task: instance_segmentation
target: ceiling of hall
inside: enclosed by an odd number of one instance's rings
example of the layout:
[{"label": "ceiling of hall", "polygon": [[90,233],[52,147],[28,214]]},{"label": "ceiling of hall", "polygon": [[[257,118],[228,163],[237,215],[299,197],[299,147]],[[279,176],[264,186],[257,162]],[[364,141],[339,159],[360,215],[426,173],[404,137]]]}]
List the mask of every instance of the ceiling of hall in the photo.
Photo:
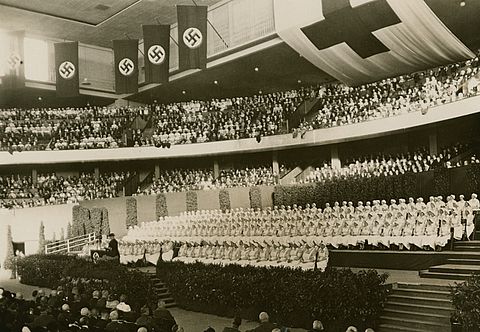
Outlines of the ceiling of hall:
[{"label": "ceiling of hall", "polygon": [[[9,30],[25,30],[28,34],[68,40],[77,40],[82,43],[111,48],[113,39],[125,38],[128,34],[128,38],[141,38],[141,24],[171,24],[176,22],[176,4],[193,4],[193,0],[47,0],[0,0],[0,29]],[[196,0],[196,4],[211,6],[221,0]]]}]

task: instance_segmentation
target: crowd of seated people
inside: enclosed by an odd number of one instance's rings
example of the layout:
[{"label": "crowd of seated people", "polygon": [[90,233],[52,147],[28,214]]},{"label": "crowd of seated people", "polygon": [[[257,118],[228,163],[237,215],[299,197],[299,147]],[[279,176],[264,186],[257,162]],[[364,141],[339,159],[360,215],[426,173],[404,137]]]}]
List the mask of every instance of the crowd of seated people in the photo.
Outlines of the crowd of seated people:
[{"label": "crowd of seated people", "polygon": [[[85,331],[102,332],[191,332],[178,325],[177,321],[161,299],[154,305],[143,302],[141,306],[132,304],[124,294],[116,295],[112,286],[107,280],[80,278],[66,278],[60,282],[58,287],[50,291],[41,289],[33,291],[31,297],[26,299],[21,292],[14,293],[0,287],[0,330],[14,332],[35,332],[39,331],[60,332]],[[262,331],[281,332],[291,331],[288,328],[274,322],[270,318],[267,312],[261,312],[258,317],[258,326],[246,332]],[[238,331],[243,322],[241,316],[235,316],[231,326],[225,326],[223,331]],[[324,331],[323,324],[318,319],[312,322],[313,331]],[[208,332],[215,332],[214,327],[209,326],[203,331]],[[359,331],[351,325],[346,331],[351,332]],[[204,328],[198,329],[202,323],[196,322],[197,331],[202,331]],[[370,327],[367,331],[373,331]]]},{"label": "crowd of seated people", "polygon": [[117,197],[122,193],[124,180],[128,178],[129,173],[120,173],[101,174],[97,179],[94,174],[83,173],[78,176],[67,176],[69,177],[58,176],[54,173],[39,175],[35,185],[31,176],[9,175],[11,176],[0,176],[0,208],[16,208],[71,203],[78,203],[79,201],[96,199]]},{"label": "crowd of seated people", "polygon": [[425,71],[397,77],[357,87],[349,87],[342,84],[333,84],[322,86],[319,90],[320,103],[316,117],[310,122],[302,125],[305,130],[354,124],[379,118],[384,118],[421,110],[426,111],[431,107],[448,103],[480,93],[478,86],[480,82],[479,67],[479,58],[474,59]]},{"label": "crowd of seated people", "polygon": [[119,147],[124,145],[123,131],[131,119],[138,115],[144,114],[144,108],[110,107],[89,107],[80,108],[60,108],[56,109],[48,108],[26,109],[0,109],[0,149],[5,150],[18,151],[41,150],[45,149],[52,150],[107,148]]},{"label": "crowd of seated people", "polygon": [[93,279],[77,279],[67,278],[58,282],[59,286],[51,291],[38,290],[33,291],[31,299],[25,299],[22,293],[12,293],[0,287],[0,330],[15,332],[60,331],[93,331],[98,332],[109,331],[132,332],[179,332],[184,330],[176,324],[175,319],[166,307],[164,301],[159,300],[156,307],[144,301],[142,306],[132,304],[124,294],[115,295],[115,288],[105,280]]},{"label": "crowd of seated people", "polygon": [[286,266],[305,267],[304,263],[313,268],[312,260],[308,261],[308,252],[324,245],[333,248],[376,248],[440,250],[451,238],[460,239],[465,236],[470,237],[474,229],[474,213],[480,209],[480,203],[475,193],[467,202],[462,194],[457,201],[454,195],[448,196],[445,202],[441,196],[430,197],[426,204],[422,198],[391,200],[389,206],[385,200],[354,204],[350,202],[334,203],[332,207],[328,202],[323,210],[315,205],[267,208],[263,210],[239,209],[223,212],[218,210],[189,212],[132,227],[120,242],[120,250],[125,261],[140,259],[144,253],[151,258],[151,262],[155,264],[160,253],[169,251],[173,243],[181,243],[180,259],[186,262],[200,260],[206,262],[248,264],[264,266],[269,264]]},{"label": "crowd of seated people", "polygon": [[[431,170],[437,167],[451,167],[448,161],[468,150],[469,144],[457,144],[444,149],[437,155],[429,155],[426,148],[420,149],[413,153],[407,153],[395,155],[388,155],[361,157],[351,161],[347,161],[345,165],[339,169],[333,167],[326,162],[321,167],[317,167],[304,179],[298,181],[300,182],[321,182],[338,178],[361,177],[384,176],[390,176],[402,174],[410,172],[415,173],[419,173]],[[475,157],[474,162],[477,162]]]},{"label": "crowd of seated people", "polygon": [[161,171],[158,179],[154,180],[151,186],[142,191],[138,190],[138,194],[152,195],[161,193],[178,192],[193,190],[205,190],[226,188],[235,187],[247,187],[259,185],[273,185],[277,183],[277,176],[273,171],[272,167],[260,166],[256,167],[249,167],[242,169],[236,169],[222,170],[216,180],[212,169],[174,169]]},{"label": "crowd of seated people", "polygon": [[[301,240],[294,242],[283,242],[279,240],[246,239],[214,240],[193,238],[187,242],[178,242],[154,240],[146,240],[134,239],[130,234],[119,242],[120,260],[122,264],[134,263],[142,259],[156,265],[161,255],[162,261],[179,261],[187,263],[201,262],[207,264],[251,266],[261,267],[274,266],[292,268],[300,268],[304,270],[318,269],[324,271],[328,263],[328,250],[325,244],[311,239],[307,241]],[[180,244],[178,254],[174,256],[174,248],[175,244]]]},{"label": "crowd of seated people", "polygon": [[143,137],[141,132],[135,135],[135,146],[169,146],[175,144],[196,143],[247,138],[258,138],[284,132],[286,121],[304,99],[319,98],[319,111],[312,121],[300,123],[301,132],[317,128],[340,126],[422,110],[426,111],[431,107],[478,94],[480,78],[478,57],[471,60],[426,71],[384,80],[357,87],[349,87],[340,83],[331,84],[263,95],[231,98],[219,100],[182,102],[168,105],[152,105],[138,108],[122,107],[115,108],[95,107],[56,109],[12,109],[0,110],[0,149],[18,151],[43,149],[47,146],[53,150],[121,147],[125,145],[123,133],[134,117],[140,116],[146,119],[151,117],[154,134],[149,138]]},{"label": "crowd of seated people", "polygon": [[249,138],[260,136],[266,136],[278,134],[283,128],[284,123],[302,101],[312,93],[311,89],[302,89],[283,92],[279,92],[266,95],[257,95],[249,97],[241,97],[219,100],[213,100],[206,102],[196,101],[159,106],[155,107],[154,114],[155,133],[152,138],[153,144],[183,144]]}]

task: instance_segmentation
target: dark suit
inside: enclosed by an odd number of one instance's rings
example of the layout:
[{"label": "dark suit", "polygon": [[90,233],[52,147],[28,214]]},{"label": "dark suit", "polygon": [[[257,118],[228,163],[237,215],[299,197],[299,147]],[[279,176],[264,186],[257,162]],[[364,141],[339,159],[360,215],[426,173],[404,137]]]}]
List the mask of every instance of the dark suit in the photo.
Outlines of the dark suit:
[{"label": "dark suit", "polygon": [[110,240],[107,251],[107,255],[111,257],[115,257],[119,256],[118,243],[116,240],[117,239],[114,239]]},{"label": "dark suit", "polygon": [[240,332],[240,330],[238,328],[234,327],[225,327],[222,332]]},{"label": "dark suit", "polygon": [[249,332],[270,332],[274,329],[279,327],[275,324],[268,322],[263,322],[265,323],[260,323],[260,325],[253,329],[248,331]]}]

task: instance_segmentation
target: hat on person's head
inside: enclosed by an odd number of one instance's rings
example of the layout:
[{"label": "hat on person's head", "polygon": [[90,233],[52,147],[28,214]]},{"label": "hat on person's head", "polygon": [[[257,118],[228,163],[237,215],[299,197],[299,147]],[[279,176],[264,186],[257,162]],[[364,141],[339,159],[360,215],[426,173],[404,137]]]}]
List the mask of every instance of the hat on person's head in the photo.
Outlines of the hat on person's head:
[{"label": "hat on person's head", "polygon": [[312,326],[314,330],[317,330],[321,331],[325,329],[324,328],[322,322],[320,320],[316,320],[313,322],[313,326]]},{"label": "hat on person's head", "polygon": [[69,305],[66,303],[64,304],[63,304],[61,308],[63,312],[64,311],[69,311],[70,309]]},{"label": "hat on person's head", "polygon": [[119,302],[118,300],[113,300],[111,301],[107,301],[106,304],[106,308],[113,309],[114,309],[118,306]]},{"label": "hat on person's head", "polygon": [[30,328],[27,326],[23,326],[21,332],[31,332]]},{"label": "hat on person's head", "polygon": [[138,332],[148,332],[147,328],[145,327],[139,327],[137,331]]},{"label": "hat on person's head", "polygon": [[269,317],[268,313],[264,312],[261,312],[259,315],[259,321],[262,322],[267,322],[269,321]]},{"label": "hat on person's head", "polygon": [[117,311],[118,310],[124,312],[131,312],[131,307],[127,304],[123,302],[122,302],[120,303],[116,306]]},{"label": "hat on person's head", "polygon": [[89,309],[86,307],[85,307],[81,309],[80,314],[82,316],[88,316],[90,313]]},{"label": "hat on person's head", "polygon": [[110,312],[109,316],[110,320],[118,320],[119,316],[118,312],[115,310],[114,310]]}]

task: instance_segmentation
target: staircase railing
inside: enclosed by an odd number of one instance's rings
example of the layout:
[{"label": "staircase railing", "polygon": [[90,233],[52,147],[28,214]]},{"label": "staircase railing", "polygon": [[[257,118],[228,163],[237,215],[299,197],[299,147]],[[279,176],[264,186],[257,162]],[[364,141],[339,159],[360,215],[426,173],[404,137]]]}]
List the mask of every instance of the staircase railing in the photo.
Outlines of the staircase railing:
[{"label": "staircase railing", "polygon": [[82,235],[64,240],[56,241],[45,245],[45,254],[66,254],[74,252],[78,252],[82,251],[83,247],[86,245],[94,243],[96,240],[95,232],[93,232],[88,234]]}]

